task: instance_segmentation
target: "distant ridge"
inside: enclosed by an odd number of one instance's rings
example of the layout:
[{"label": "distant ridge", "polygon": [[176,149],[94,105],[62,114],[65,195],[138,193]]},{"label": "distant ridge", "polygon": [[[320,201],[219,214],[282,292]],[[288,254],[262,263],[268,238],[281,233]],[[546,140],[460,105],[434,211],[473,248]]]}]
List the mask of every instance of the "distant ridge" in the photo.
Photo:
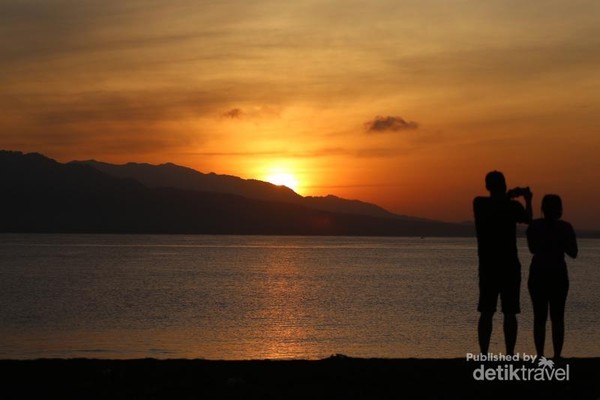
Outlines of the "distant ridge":
[{"label": "distant ridge", "polygon": [[[473,226],[415,219],[385,218],[357,214],[329,212],[286,202],[251,199],[233,194],[160,187],[150,187],[132,178],[119,178],[108,174],[86,163],[71,163],[63,164],[37,153],[24,154],[20,152],[0,151],[0,188],[3,194],[0,198],[0,232],[78,232],[101,233],[191,233],[216,234],[331,235],[398,236],[473,236]],[[278,188],[288,196],[299,196],[285,188]],[[171,164],[167,168],[182,168]]]},{"label": "distant ridge", "polygon": [[70,163],[89,165],[107,174],[121,178],[132,178],[149,187],[155,188],[168,187],[206,192],[233,194],[253,199],[288,203],[305,206],[316,210],[390,218],[397,218],[415,220],[421,219],[394,214],[376,205],[358,200],[349,200],[330,195],[323,197],[303,197],[289,188],[254,179],[244,179],[234,176],[211,173],[205,174],[190,168],[170,163],[155,165],[143,163],[130,163],[118,165],[92,160],[85,161],[74,161]]}]

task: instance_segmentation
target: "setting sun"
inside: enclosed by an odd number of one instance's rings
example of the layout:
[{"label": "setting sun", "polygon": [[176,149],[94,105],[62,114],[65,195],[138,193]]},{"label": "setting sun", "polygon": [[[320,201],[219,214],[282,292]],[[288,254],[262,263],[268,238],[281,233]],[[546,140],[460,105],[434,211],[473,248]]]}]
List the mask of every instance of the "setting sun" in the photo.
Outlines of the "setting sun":
[{"label": "setting sun", "polygon": [[298,186],[298,182],[296,178],[292,174],[285,172],[275,172],[266,178],[266,180],[271,183],[280,186],[285,186],[297,192]]}]

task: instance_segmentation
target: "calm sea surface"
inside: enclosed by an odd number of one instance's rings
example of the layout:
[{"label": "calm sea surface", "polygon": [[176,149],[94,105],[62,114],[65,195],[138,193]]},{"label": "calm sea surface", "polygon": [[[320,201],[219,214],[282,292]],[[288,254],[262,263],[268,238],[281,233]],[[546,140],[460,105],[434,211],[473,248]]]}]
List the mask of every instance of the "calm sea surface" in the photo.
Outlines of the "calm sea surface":
[{"label": "calm sea surface", "polygon": [[[466,352],[477,352],[477,264],[475,239],[306,237],[97,235],[4,235],[0,235],[0,358],[28,359],[45,357],[262,359],[267,358],[323,358],[338,353],[358,357],[464,357]],[[568,261],[571,283],[566,312],[566,336],[564,352],[565,357],[600,357],[600,240],[580,240],[580,258]],[[530,257],[522,239],[519,250],[523,266],[522,303],[517,351],[533,354],[531,303],[525,285]],[[500,316],[496,316],[491,351],[504,352]],[[551,342],[546,343],[550,354]]]}]

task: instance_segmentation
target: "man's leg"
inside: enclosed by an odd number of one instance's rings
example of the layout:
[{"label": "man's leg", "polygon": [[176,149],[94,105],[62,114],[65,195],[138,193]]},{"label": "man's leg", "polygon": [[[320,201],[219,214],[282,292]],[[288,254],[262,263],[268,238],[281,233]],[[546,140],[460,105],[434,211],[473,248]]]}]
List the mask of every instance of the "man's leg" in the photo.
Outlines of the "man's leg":
[{"label": "man's leg", "polygon": [[520,286],[521,282],[520,265],[517,260],[514,268],[503,277],[502,286],[500,293],[502,304],[502,311],[504,315],[503,329],[504,333],[506,352],[507,355],[514,355],[514,352],[517,338],[518,324],[516,314],[520,313]]},{"label": "man's leg", "polygon": [[504,316],[504,325],[503,323],[506,351],[506,355],[513,355],[516,343],[517,336],[518,324],[516,314],[505,313]]},{"label": "man's leg", "polygon": [[493,318],[494,312],[481,312],[479,321],[478,326],[478,336],[479,340],[480,350],[482,354],[488,354],[489,345],[493,327]]}]

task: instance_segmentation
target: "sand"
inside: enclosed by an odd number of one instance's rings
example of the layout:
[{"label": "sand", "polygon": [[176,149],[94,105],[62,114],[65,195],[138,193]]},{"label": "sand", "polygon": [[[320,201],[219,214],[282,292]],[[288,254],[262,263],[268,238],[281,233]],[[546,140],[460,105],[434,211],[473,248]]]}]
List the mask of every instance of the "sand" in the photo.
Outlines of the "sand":
[{"label": "sand", "polygon": [[[44,399],[52,397],[63,399],[400,399],[404,398],[427,399],[536,399],[540,398],[563,399],[600,399],[600,358],[580,358],[566,359],[557,367],[569,365],[569,381],[556,382],[516,381],[476,381],[472,372],[483,364],[461,359],[359,359],[336,356],[327,359],[310,361],[302,360],[278,361],[260,360],[242,361],[182,360],[162,360],[150,359],[128,360],[72,359],[26,360],[0,360],[1,399]],[[487,364],[485,368],[503,363]]]}]

